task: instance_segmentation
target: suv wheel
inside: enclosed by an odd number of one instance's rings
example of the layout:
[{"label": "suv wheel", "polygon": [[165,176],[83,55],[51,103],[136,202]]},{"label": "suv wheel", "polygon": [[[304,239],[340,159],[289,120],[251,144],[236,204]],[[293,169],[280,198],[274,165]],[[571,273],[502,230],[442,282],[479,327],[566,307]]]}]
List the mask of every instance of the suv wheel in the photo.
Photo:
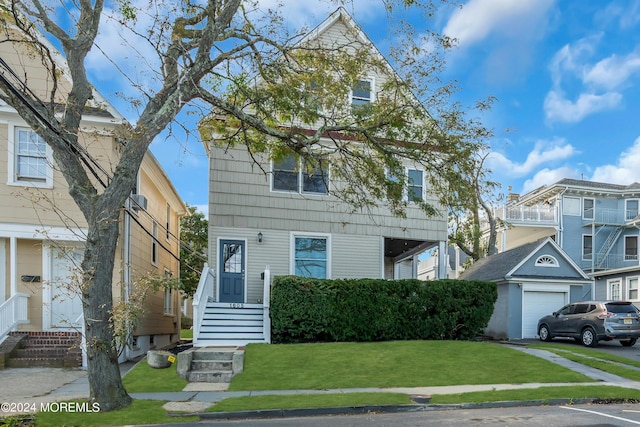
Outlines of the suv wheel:
[{"label": "suv wheel", "polygon": [[540,340],[546,342],[551,341],[551,335],[547,325],[541,325],[538,332]]},{"label": "suv wheel", "polygon": [[591,327],[587,327],[582,331],[581,336],[581,341],[584,346],[591,347],[596,347],[598,342],[596,334],[593,328]]},{"label": "suv wheel", "polygon": [[632,339],[626,340],[621,340],[620,342],[623,346],[627,347],[631,347],[635,345],[637,341],[636,337]]}]

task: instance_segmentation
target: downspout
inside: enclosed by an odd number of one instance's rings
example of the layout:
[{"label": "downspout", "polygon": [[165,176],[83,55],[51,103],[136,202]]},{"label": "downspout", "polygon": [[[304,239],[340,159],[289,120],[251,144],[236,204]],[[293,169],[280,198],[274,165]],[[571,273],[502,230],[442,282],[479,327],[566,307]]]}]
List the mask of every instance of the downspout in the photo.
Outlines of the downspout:
[{"label": "downspout", "polygon": [[561,248],[563,248],[563,242],[564,238],[563,229],[563,197],[564,193],[568,191],[568,187],[564,187],[566,188],[558,195],[558,203],[556,209],[558,217],[558,238],[559,242],[558,243]]}]

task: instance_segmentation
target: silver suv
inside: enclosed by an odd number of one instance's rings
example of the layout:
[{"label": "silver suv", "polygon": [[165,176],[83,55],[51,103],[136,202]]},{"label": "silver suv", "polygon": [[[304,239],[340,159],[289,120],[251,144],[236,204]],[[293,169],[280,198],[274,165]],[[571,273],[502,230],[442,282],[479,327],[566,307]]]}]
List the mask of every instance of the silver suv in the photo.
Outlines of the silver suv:
[{"label": "silver suv", "polygon": [[568,304],[552,314],[542,317],[538,323],[538,334],[541,341],[549,341],[555,337],[571,337],[589,347],[596,347],[599,341],[620,340],[621,345],[629,347],[634,345],[640,336],[640,312],[633,303],[625,301],[586,301]]}]

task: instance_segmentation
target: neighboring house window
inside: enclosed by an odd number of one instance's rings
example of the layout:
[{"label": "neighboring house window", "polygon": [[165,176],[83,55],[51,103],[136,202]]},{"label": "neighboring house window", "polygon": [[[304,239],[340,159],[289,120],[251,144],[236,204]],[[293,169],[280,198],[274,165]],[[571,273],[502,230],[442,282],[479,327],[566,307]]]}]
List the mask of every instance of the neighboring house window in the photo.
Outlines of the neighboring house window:
[{"label": "neighboring house window", "polygon": [[593,246],[593,237],[590,235],[583,235],[582,256],[583,260],[591,260],[592,258]]},{"label": "neighboring house window", "polygon": [[9,144],[10,162],[10,183],[14,184],[38,186],[52,186],[53,180],[53,171],[51,166],[52,162],[48,147],[44,140],[34,131],[26,127],[21,127],[15,126],[13,134],[14,142]]},{"label": "neighboring house window", "polygon": [[624,241],[625,243],[625,260],[638,260],[638,236],[626,236]]},{"label": "neighboring house window", "polygon": [[165,236],[167,241],[171,240],[170,239],[170,226],[171,210],[170,206],[167,202],[166,209],[166,217]]},{"label": "neighboring house window", "polygon": [[151,261],[153,265],[157,265],[158,261],[158,225],[154,220],[152,226],[151,257]]},{"label": "neighboring house window", "polygon": [[[174,315],[174,297],[173,288],[170,286],[165,286],[164,293],[164,314],[169,315]],[[172,278],[173,274],[170,270],[165,270],[164,274],[166,279],[169,280]]]},{"label": "neighboring house window", "polygon": [[358,80],[352,89],[351,96],[351,102],[352,106],[359,106],[368,104],[372,102],[373,84],[371,80]]},{"label": "neighboring house window", "polygon": [[639,207],[639,201],[636,199],[632,200],[626,200],[625,207],[625,219],[627,220],[631,220],[638,216],[639,212],[638,213]]},{"label": "neighboring house window", "polygon": [[580,198],[564,196],[563,199],[563,215],[580,216],[581,214],[581,203]]},{"label": "neighboring house window", "polygon": [[633,277],[635,278],[629,278],[628,281],[628,287],[627,285],[628,292],[627,299],[630,300],[638,300],[639,298],[639,281],[638,277]]},{"label": "neighboring house window", "polygon": [[423,199],[424,179],[422,170],[410,169],[408,171],[408,176],[407,191],[408,201],[422,201]]},{"label": "neighboring house window", "polygon": [[329,236],[324,236],[293,235],[293,273],[297,276],[325,279],[329,277]]},{"label": "neighboring house window", "polygon": [[553,256],[547,255],[542,255],[536,260],[535,264],[536,266],[547,267],[557,267],[559,266],[558,262]]},{"label": "neighboring house window", "polygon": [[310,194],[328,194],[328,165],[322,161],[317,165],[311,165],[310,162],[298,160],[295,156],[291,155],[284,159],[273,162],[272,175],[272,188],[276,191],[281,191],[296,192]]},{"label": "neighboring house window", "polygon": [[620,280],[616,280],[614,281],[608,282],[607,289],[607,299],[612,300],[620,300],[621,298],[621,284]]},{"label": "neighboring house window", "polygon": [[594,199],[588,198],[584,198],[583,201],[583,218],[586,219],[594,219]]}]

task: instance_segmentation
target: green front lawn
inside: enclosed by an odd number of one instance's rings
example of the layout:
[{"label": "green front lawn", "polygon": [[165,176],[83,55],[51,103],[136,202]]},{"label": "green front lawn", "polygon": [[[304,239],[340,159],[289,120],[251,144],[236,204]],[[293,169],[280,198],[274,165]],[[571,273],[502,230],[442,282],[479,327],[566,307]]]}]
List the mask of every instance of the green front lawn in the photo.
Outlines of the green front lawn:
[{"label": "green front lawn", "polygon": [[157,392],[173,392],[182,391],[188,382],[177,375],[177,362],[172,364],[169,368],[158,369],[150,367],[145,359],[138,363],[129,371],[123,376],[123,383],[127,392],[132,393]]},{"label": "green front lawn", "polygon": [[544,382],[588,382],[592,379],[555,364],[498,344],[479,342],[451,341],[397,341],[399,342],[290,344],[284,345],[251,344],[246,348],[244,372],[233,379],[229,390],[335,389],[342,388],[443,386],[448,385]]},{"label": "green front lawn", "polygon": [[41,427],[84,426],[112,426],[144,424],[158,424],[176,422],[198,421],[200,417],[194,416],[178,419],[170,417],[165,409],[161,407],[167,402],[161,401],[134,400],[131,405],[124,409],[116,411],[106,412],[97,412],[93,413],[60,411],[58,412],[39,412],[36,416],[36,426]]}]

